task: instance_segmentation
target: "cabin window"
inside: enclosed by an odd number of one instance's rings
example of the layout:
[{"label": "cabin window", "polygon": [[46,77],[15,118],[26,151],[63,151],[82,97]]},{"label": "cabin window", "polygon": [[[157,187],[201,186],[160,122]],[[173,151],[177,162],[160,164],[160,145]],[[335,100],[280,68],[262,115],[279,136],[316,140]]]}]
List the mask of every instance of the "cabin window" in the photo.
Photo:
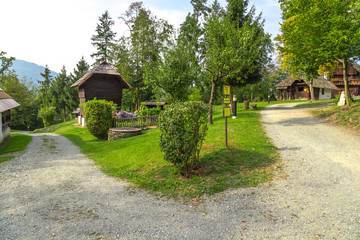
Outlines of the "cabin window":
[{"label": "cabin window", "polygon": [[322,88],[321,90],[321,94],[324,95],[325,93],[325,88]]},{"label": "cabin window", "polygon": [[304,91],[304,87],[298,87],[298,91]]}]

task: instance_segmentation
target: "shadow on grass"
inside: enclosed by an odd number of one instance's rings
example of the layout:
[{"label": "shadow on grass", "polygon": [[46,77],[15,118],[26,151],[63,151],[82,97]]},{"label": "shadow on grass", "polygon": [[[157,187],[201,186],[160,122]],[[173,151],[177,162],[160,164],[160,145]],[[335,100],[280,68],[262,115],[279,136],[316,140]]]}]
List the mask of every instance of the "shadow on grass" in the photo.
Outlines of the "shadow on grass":
[{"label": "shadow on grass", "polygon": [[219,150],[209,153],[203,156],[200,160],[201,167],[205,176],[208,176],[212,174],[220,174],[224,173],[229,174],[236,174],[242,171],[250,171],[258,168],[270,166],[274,161],[274,159],[268,156],[255,151],[246,151],[238,149],[233,148],[227,149],[224,148]]}]

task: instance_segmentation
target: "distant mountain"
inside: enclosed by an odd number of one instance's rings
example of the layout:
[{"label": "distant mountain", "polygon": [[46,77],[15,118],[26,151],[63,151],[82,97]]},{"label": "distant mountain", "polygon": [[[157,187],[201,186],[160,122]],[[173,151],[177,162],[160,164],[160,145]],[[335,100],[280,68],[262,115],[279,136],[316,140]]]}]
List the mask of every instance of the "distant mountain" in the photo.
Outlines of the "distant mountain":
[{"label": "distant mountain", "polygon": [[[38,87],[38,80],[43,80],[43,77],[41,77],[40,73],[44,73],[45,67],[43,66],[38,65],[34,63],[28,62],[23,60],[15,59],[13,63],[12,69],[14,69],[19,79],[21,79],[25,77],[30,81],[31,81],[33,86]],[[51,77],[55,77],[59,74],[51,70]]]}]

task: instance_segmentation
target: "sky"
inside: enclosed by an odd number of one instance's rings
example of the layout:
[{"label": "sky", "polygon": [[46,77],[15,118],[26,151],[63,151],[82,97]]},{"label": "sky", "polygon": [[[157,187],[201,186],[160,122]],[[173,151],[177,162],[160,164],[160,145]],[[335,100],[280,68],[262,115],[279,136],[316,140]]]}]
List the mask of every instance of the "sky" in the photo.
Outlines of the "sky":
[{"label": "sky", "polygon": [[[48,65],[51,70],[59,72],[64,65],[68,72],[72,72],[77,63],[83,55],[88,63],[92,64],[93,60],[90,56],[95,50],[91,43],[90,37],[95,34],[96,25],[100,16],[107,10],[115,22],[112,30],[117,33],[117,38],[127,33],[127,28],[123,22],[117,18],[122,15],[135,0],[18,0],[0,0],[0,51],[5,51],[8,57],[12,56],[18,59],[36,63],[43,66]],[[184,20],[187,14],[193,10],[189,0],[143,0],[144,6],[159,18],[165,19],[177,29]],[[263,17],[265,20],[265,30],[272,35],[272,40],[279,32],[279,24],[281,11],[277,0],[250,0],[250,5],[254,4],[258,12],[263,12]],[[220,0],[221,5],[225,7],[225,0]],[[212,4],[212,0],[207,1]]]}]

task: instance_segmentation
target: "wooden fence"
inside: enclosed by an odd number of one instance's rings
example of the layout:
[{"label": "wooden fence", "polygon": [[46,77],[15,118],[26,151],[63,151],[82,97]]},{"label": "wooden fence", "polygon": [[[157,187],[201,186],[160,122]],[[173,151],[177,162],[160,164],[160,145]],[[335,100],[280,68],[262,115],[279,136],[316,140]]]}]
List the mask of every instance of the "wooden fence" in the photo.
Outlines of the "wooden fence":
[{"label": "wooden fence", "polygon": [[145,128],[151,126],[157,126],[159,121],[159,115],[153,115],[155,116],[150,116],[136,117],[126,118],[114,119],[114,122],[113,127],[121,128],[122,127],[128,127],[141,128]]}]

